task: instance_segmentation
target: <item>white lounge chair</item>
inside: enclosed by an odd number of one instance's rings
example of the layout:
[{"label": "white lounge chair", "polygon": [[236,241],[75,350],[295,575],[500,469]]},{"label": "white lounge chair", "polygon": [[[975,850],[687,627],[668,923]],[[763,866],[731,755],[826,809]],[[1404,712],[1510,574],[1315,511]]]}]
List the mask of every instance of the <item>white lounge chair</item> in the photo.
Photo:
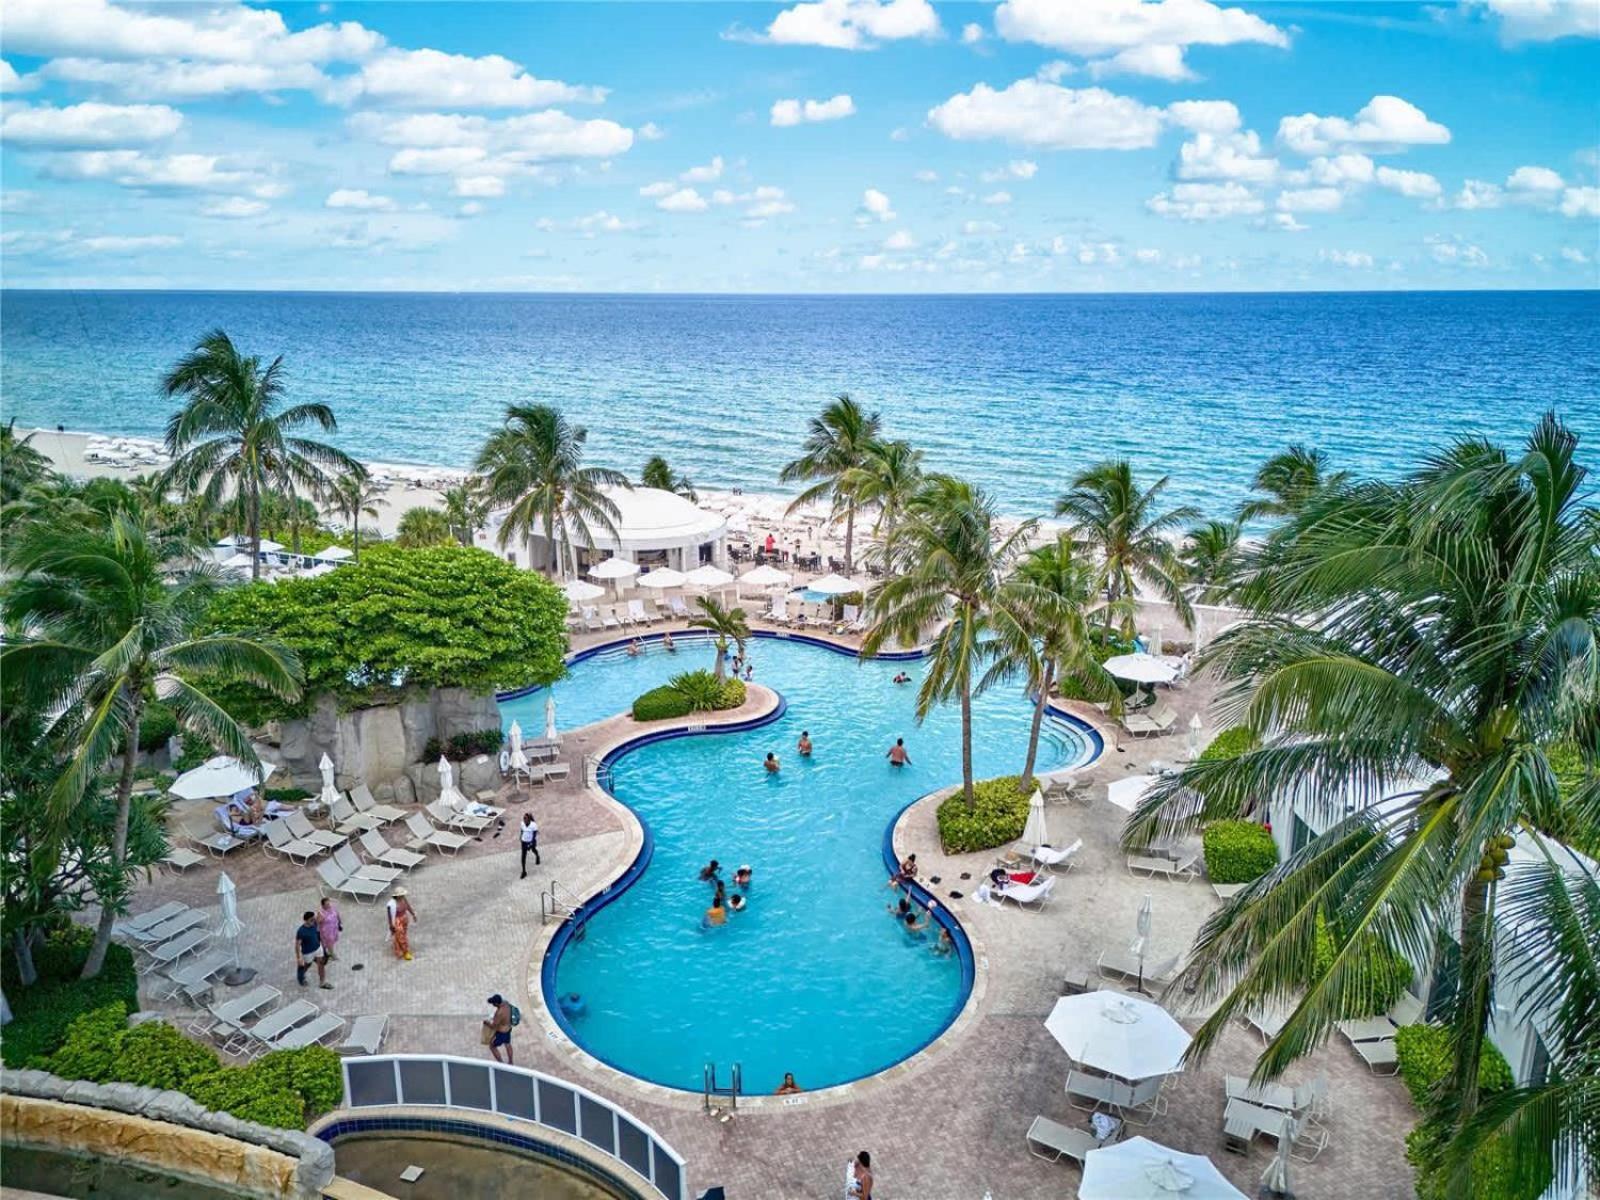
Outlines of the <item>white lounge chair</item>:
[{"label": "white lounge chair", "polygon": [[387,1029],[388,1016],[384,1014],[355,1016],[352,1021],[344,1040],[335,1048],[340,1055],[376,1055],[381,1049]]},{"label": "white lounge chair", "polygon": [[581,621],[584,629],[590,632],[599,632],[603,627],[596,606],[587,606],[582,610]]},{"label": "white lounge chair", "polygon": [[210,993],[212,978],[231,965],[233,960],[232,952],[222,948],[213,948],[170,969],[152,985],[152,991],[163,999],[169,999],[181,994],[192,1003]]},{"label": "white lounge chair", "polygon": [[1127,865],[1130,873],[1186,881],[1196,878],[1195,865],[1199,856],[1192,854],[1179,862],[1175,862],[1168,858],[1134,855],[1127,856]]},{"label": "white lounge chair", "polygon": [[1394,1037],[1395,1027],[1387,1017],[1367,1017],[1369,1018],[1349,1019],[1337,1022],[1337,1027],[1342,1036],[1352,1043],[1389,1040]]},{"label": "white lounge chair", "polygon": [[787,606],[787,596],[783,593],[772,598],[771,605],[767,613],[763,614],[767,620],[780,625],[790,625],[790,618]]},{"label": "white lounge chair", "polygon": [[327,848],[309,840],[295,838],[289,828],[287,822],[281,819],[265,822],[266,846],[268,851],[301,863],[307,863],[326,852]]},{"label": "white lounge chair", "polygon": [[1035,1117],[1027,1132],[1026,1138],[1029,1152],[1036,1157],[1058,1162],[1064,1157],[1072,1159],[1082,1165],[1088,1153],[1101,1145],[1089,1131],[1064,1126],[1040,1115]]},{"label": "white lounge chair", "polygon": [[328,888],[354,898],[359,902],[375,902],[387,889],[388,885],[369,878],[346,874],[330,862],[326,860],[317,864],[316,870],[319,877]]},{"label": "white lounge chair", "polygon": [[[153,945],[183,930],[206,921],[206,915],[180,902],[172,901],[147,912],[115,923],[113,929],[116,936],[135,945]],[[163,927],[191,913],[195,914],[195,918],[173,932],[162,933]]]},{"label": "white lounge chair", "polygon": [[116,928],[118,932],[147,930],[181,913],[189,910],[189,906],[179,901],[169,901],[154,909],[138,914],[132,915],[117,923]]},{"label": "white lounge chair", "polygon": [[1398,1027],[1421,1023],[1425,1014],[1424,1006],[1421,1000],[1408,991],[1402,993],[1400,997],[1385,1015]]},{"label": "white lounge chair", "polygon": [[1230,900],[1249,885],[1242,883],[1224,884],[1212,883],[1212,890],[1219,899],[1225,902]]},{"label": "white lounge chair", "polygon": [[1128,1084],[1106,1077],[1073,1070],[1069,1071],[1065,1087],[1068,1103],[1074,1107],[1090,1111],[1106,1109],[1120,1114],[1133,1100],[1133,1090]]},{"label": "white lounge chair", "polygon": [[1084,845],[1080,837],[1066,847],[1058,848],[1047,845],[1040,845],[1033,848],[1030,856],[1037,865],[1055,870],[1066,871],[1071,869],[1074,858]]},{"label": "white lounge chair", "polygon": [[343,1017],[327,1012],[321,1012],[307,1022],[296,1025],[270,1041],[270,1050],[290,1050],[321,1043],[343,1031],[346,1023]]},{"label": "white lounge chair", "polygon": [[347,838],[366,830],[379,828],[383,823],[376,816],[357,812],[354,807],[346,797],[340,796],[333,800],[329,807],[329,815],[335,824],[337,832]]},{"label": "white lounge chair", "polygon": [[647,612],[642,599],[633,599],[628,602],[627,614],[632,623],[646,625],[654,623],[655,617],[653,613]]},{"label": "white lounge chair", "polygon": [[169,966],[196,949],[210,939],[212,935],[210,930],[203,928],[193,928],[179,936],[148,949],[149,961],[140,968],[140,973],[148,973],[160,968]]},{"label": "white lounge chair", "polygon": [[1029,884],[1012,883],[992,889],[992,894],[1002,900],[1013,900],[1021,909],[1033,904],[1035,910],[1041,909],[1051,896],[1055,882],[1055,876],[1046,876]]},{"label": "white lounge chair", "polygon": [[184,873],[191,867],[203,863],[207,858],[203,855],[186,847],[173,845],[165,857],[161,860],[161,864],[176,873]]},{"label": "white lounge chair", "polygon": [[364,813],[373,817],[385,824],[403,820],[406,814],[404,810],[390,805],[377,803],[366,783],[360,782],[349,793],[349,799],[358,813]]},{"label": "white lounge chair", "polygon": [[553,780],[559,780],[568,778],[570,773],[570,764],[562,762],[545,764],[533,769],[539,772],[541,784]]},{"label": "white lounge chair", "polygon": [[282,997],[281,990],[270,985],[260,984],[246,993],[223,1002],[212,1002],[189,1025],[189,1032],[197,1036],[208,1035],[222,1042],[224,1050],[233,1050],[235,1039],[242,1039],[243,1035],[240,1026],[247,1020],[278,1002]]},{"label": "white lounge chair", "polygon": [[410,844],[409,849],[415,851],[422,847],[430,847],[440,852],[455,855],[461,848],[469,843],[471,839],[463,835],[435,828],[419,811],[407,816],[405,823],[414,840]]},{"label": "white lounge chair", "polygon": [[130,932],[130,939],[143,948],[150,948],[172,939],[192,929],[207,923],[208,918],[205,912],[194,909],[185,908],[177,914],[145,929]]},{"label": "white lounge chair", "polygon": [[242,1051],[249,1057],[256,1057],[275,1048],[274,1042],[290,1029],[317,1016],[321,1011],[316,1005],[304,1000],[297,1000],[265,1014],[249,1027],[240,1026],[238,1032]]},{"label": "white lounge chair", "polygon": [[1320,1079],[1291,1088],[1285,1085],[1271,1082],[1256,1085],[1243,1077],[1227,1075],[1225,1079],[1225,1095],[1228,1100],[1242,1100],[1265,1108],[1294,1113],[1310,1112],[1315,1115],[1326,1113],[1328,1088],[1325,1080]]},{"label": "white lounge chair", "polygon": [[1034,778],[1045,800],[1061,799],[1074,800],[1086,800],[1088,795],[1077,768],[1069,768],[1051,772],[1037,773]]},{"label": "white lounge chair", "polygon": [[436,800],[426,805],[424,810],[430,820],[442,828],[480,833],[493,825],[493,818],[475,816],[471,814],[457,811],[441,800]]},{"label": "white lounge chair", "polygon": [[621,629],[622,622],[617,614],[615,606],[609,606],[599,612],[602,626],[606,629]]},{"label": "white lounge chair", "polygon": [[348,843],[348,835],[328,831],[314,827],[303,810],[294,810],[287,813],[281,818],[287,825],[290,833],[298,839],[312,842],[328,850],[334,850]]},{"label": "white lounge chair", "polygon": [[407,871],[425,862],[425,855],[407,849],[391,846],[379,832],[370,830],[362,833],[359,838],[362,848],[370,857],[381,865],[400,868]]},{"label": "white lounge chair", "polygon": [[401,868],[362,863],[350,846],[346,845],[333,853],[333,864],[348,877],[358,877],[371,880],[384,885],[391,884],[405,872]]},{"label": "white lounge chair", "polygon": [[1398,1069],[1398,1060],[1395,1041],[1391,1038],[1384,1040],[1350,1042],[1352,1047],[1374,1074],[1394,1074]]},{"label": "white lounge chair", "polygon": [[1147,960],[1141,965],[1138,956],[1125,950],[1104,950],[1099,955],[1096,966],[1100,974],[1110,977],[1137,980],[1141,979],[1146,987],[1164,987],[1173,982],[1178,972],[1179,956],[1174,956],[1161,963]]}]

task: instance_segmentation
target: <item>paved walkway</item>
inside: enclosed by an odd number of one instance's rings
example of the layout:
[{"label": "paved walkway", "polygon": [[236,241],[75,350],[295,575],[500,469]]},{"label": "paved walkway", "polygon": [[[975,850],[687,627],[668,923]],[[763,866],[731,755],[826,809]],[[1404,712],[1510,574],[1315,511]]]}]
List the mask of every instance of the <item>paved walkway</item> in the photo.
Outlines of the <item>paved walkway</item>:
[{"label": "paved walkway", "polygon": [[[1182,755],[1184,735],[1106,748],[1088,805],[1052,805],[1048,815],[1056,842],[1083,837],[1085,848],[1042,914],[978,905],[970,897],[994,854],[947,857],[938,849],[930,801],[910,811],[898,832],[942,897],[954,886],[968,897],[950,902],[978,946],[984,983],[970,1021],[886,1079],[780,1104],[767,1097],[726,1121],[711,1120],[683,1095],[668,1098],[607,1071],[588,1071],[540,1021],[541,1001],[530,989],[541,939],[540,893],[552,880],[583,894],[606,884],[633,856],[630,821],[614,802],[583,787],[582,762],[630,724],[620,718],[567,736],[571,781],[534,791],[528,801],[539,818],[544,864],[520,880],[512,806],[505,833],[473,842],[456,859],[431,858],[404,882],[418,911],[411,964],[397,961],[386,944],[382,907],[343,902],[345,933],[329,975],[335,990],[308,994],[342,1014],[390,1013],[389,1050],[484,1055],[477,1031],[489,992],[504,991],[529,1015],[516,1040],[517,1061],[582,1083],[631,1109],[685,1155],[695,1187],[724,1184],[733,1200],[773,1197],[836,1197],[846,1159],[861,1147],[873,1151],[879,1196],[892,1200],[1021,1200],[1074,1195],[1080,1171],[1029,1156],[1023,1136],[1035,1113],[1080,1126],[1085,1121],[1062,1094],[1068,1062],[1042,1025],[1066,969],[1091,969],[1101,947],[1126,948],[1139,900],[1149,893],[1154,911],[1153,962],[1180,953],[1217,902],[1206,884],[1147,881],[1129,876],[1116,840],[1124,814],[1105,801],[1103,782]],[[1408,1197],[1412,1189],[1402,1141],[1417,1118],[1399,1081],[1372,1077],[1345,1044],[1335,1041],[1296,1067],[1288,1081],[1326,1077],[1333,1093],[1332,1146],[1314,1163],[1294,1166],[1295,1193],[1303,1198]],[[1207,1062],[1185,1073],[1171,1093],[1169,1111],[1141,1132],[1179,1149],[1210,1155],[1241,1190],[1253,1196],[1273,1149],[1263,1140],[1245,1157],[1222,1150],[1223,1074],[1248,1074],[1260,1046],[1252,1033],[1229,1031]],[[248,849],[225,864],[240,888],[249,962],[267,980],[296,995],[291,938],[300,913],[321,895],[314,874]],[[174,898],[213,904],[218,868],[210,862],[182,877],[159,876],[135,897],[135,912]],[[1180,730],[1209,697],[1197,684],[1174,694]]]}]

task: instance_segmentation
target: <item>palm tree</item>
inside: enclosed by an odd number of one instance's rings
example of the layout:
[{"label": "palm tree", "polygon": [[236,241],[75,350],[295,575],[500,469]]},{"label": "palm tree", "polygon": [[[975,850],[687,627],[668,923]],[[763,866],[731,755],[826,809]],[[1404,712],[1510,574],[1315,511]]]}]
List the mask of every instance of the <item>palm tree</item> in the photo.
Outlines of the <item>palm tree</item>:
[{"label": "palm tree", "polygon": [[893,540],[896,526],[923,482],[922,461],[924,453],[903,440],[875,440],[870,442],[862,465],[848,470],[843,482],[846,489],[861,507],[876,507],[879,513],[872,532],[879,540],[878,557],[887,558],[887,548]]},{"label": "palm tree", "polygon": [[841,394],[810,421],[801,455],[781,468],[779,479],[786,483],[813,481],[788,507],[791,513],[807,503],[826,497],[830,499],[836,516],[842,513],[846,519],[845,562],[847,572],[853,569],[854,524],[859,503],[849,484],[850,473],[866,465],[869,447],[878,437],[881,421],[878,413],[868,413],[847,394]]},{"label": "palm tree", "polygon": [[683,496],[693,502],[698,500],[696,490],[688,477],[674,472],[667,460],[661,456],[652,456],[645,463],[640,476],[640,486],[662,490]]},{"label": "palm tree", "polygon": [[[1549,414],[1514,456],[1483,440],[1461,440],[1398,484],[1372,482],[1321,489],[1263,549],[1251,580],[1237,594],[1250,616],[1209,646],[1204,661],[1224,680],[1223,704],[1263,740],[1260,748],[1227,760],[1196,764],[1151,791],[1124,833],[1131,846],[1157,828],[1188,829],[1218,817],[1260,813],[1269,798],[1287,796],[1327,818],[1326,830],[1248,888],[1204,925],[1182,982],[1221,1003],[1195,1036],[1193,1054],[1204,1054],[1234,1015],[1286,1003],[1294,1008],[1258,1063],[1258,1075],[1275,1075],[1327,1037],[1336,1021],[1358,1010],[1377,983],[1369,949],[1374,939],[1416,962],[1430,962],[1440,928],[1460,932],[1457,985],[1442,1018],[1451,1031],[1452,1068],[1432,1112],[1446,1136],[1477,1128],[1480,1054],[1497,976],[1518,953],[1543,953],[1538,931],[1498,920],[1507,844],[1513,837],[1551,862],[1566,854],[1539,831],[1559,808],[1593,828],[1600,822],[1600,783],[1593,776],[1563,803],[1546,753],[1554,745],[1576,741],[1587,767],[1594,768],[1600,715],[1600,530],[1585,502],[1575,436]],[[1324,974],[1314,973],[1316,920],[1324,912],[1340,914],[1340,942]],[[1345,811],[1352,780],[1384,805]]]},{"label": "palm tree", "polygon": [[470,477],[460,484],[445,491],[442,495],[444,502],[444,516],[454,535],[463,547],[470,547],[477,532],[486,525],[489,513],[489,504],[483,497],[479,481]]},{"label": "palm tree", "polygon": [[1184,576],[1196,600],[1218,599],[1230,584],[1234,582],[1243,568],[1244,556],[1240,540],[1241,530],[1238,522],[1210,520],[1190,527],[1185,536],[1179,554]]},{"label": "palm tree", "polygon": [[353,561],[359,562],[361,539],[359,522],[362,515],[376,520],[378,516],[377,506],[386,504],[381,491],[364,467],[359,466],[356,470],[337,475],[329,484],[324,494],[324,500],[349,527],[352,535]]},{"label": "palm tree", "polygon": [[717,600],[707,596],[698,598],[697,603],[700,612],[687,623],[692,627],[708,629],[716,636],[715,678],[720,682],[724,679],[726,657],[730,644],[736,646],[739,654],[743,654],[750,635],[746,611],[741,607],[726,608]]},{"label": "palm tree", "polygon": [[1296,444],[1266,460],[1253,478],[1252,489],[1265,495],[1245,501],[1239,509],[1239,521],[1244,522],[1293,516],[1302,510],[1311,497],[1324,487],[1341,485],[1348,479],[1348,472],[1327,473],[1328,458],[1324,452]]},{"label": "palm tree", "polygon": [[284,407],[283,357],[279,356],[263,369],[259,358],[242,355],[220,328],[209,333],[164,376],[161,387],[168,397],[183,397],[183,405],[168,421],[164,443],[174,461],[164,476],[165,483],[186,492],[199,492],[206,506],[217,507],[231,488],[246,526],[252,560],[252,579],[260,579],[261,508],[264,496],[275,490],[291,496],[300,488],[320,493],[328,487],[331,472],[356,470],[359,464],[337,448],[293,432],[309,425],[330,433],[338,428],[331,407],[318,402]]},{"label": "palm tree", "polygon": [[1124,637],[1134,636],[1133,604],[1140,582],[1158,592],[1175,610],[1186,628],[1193,628],[1193,609],[1181,586],[1183,570],[1167,534],[1199,516],[1197,509],[1186,505],[1160,512],[1159,503],[1169,480],[1164,476],[1146,491],[1138,487],[1127,459],[1100,463],[1077,476],[1055,505],[1055,515],[1068,517],[1069,529],[1080,546],[1099,555],[1098,585],[1106,599],[1104,627],[1109,634],[1115,618],[1120,615]]},{"label": "palm tree", "polygon": [[975,802],[973,790],[971,705],[977,667],[993,653],[992,640],[1014,642],[1027,636],[1016,628],[1015,613],[1002,602],[1003,585],[1037,525],[1028,520],[1007,538],[1000,535],[993,499],[969,483],[944,475],[932,475],[912,502],[889,553],[897,573],[868,594],[868,609],[872,623],[863,642],[863,655],[872,657],[891,637],[902,644],[915,644],[929,628],[938,627],[928,648],[927,669],[917,697],[916,716],[921,722],[937,703],[960,700],[964,799],[970,808]]},{"label": "palm tree", "polygon": [[574,531],[592,548],[592,523],[614,536],[620,511],[602,488],[631,486],[623,473],[607,468],[581,466],[587,432],[583,427],[570,425],[558,410],[547,405],[508,406],[503,427],[489,435],[474,464],[483,478],[485,494],[491,503],[509,507],[499,532],[499,544],[503,549],[513,537],[530,538],[536,529],[541,530],[549,548],[549,571],[558,577],[569,562],[575,570],[570,543]]},{"label": "palm tree", "polygon": [[[136,513],[116,512],[103,529],[68,527],[38,530],[11,549],[7,566],[14,574],[2,600],[8,643],[0,654],[0,669],[26,679],[37,700],[76,733],[76,748],[51,792],[50,804],[62,814],[80,801],[115,754],[123,754],[116,790],[117,812],[111,849],[113,865],[120,867],[125,857],[141,715],[152,695],[173,711],[184,728],[253,766],[257,761],[248,736],[204,688],[208,681],[255,684],[291,701],[300,694],[300,666],[291,651],[273,642],[246,636],[195,632],[222,581],[210,566],[197,566],[181,542],[152,537]],[[121,901],[107,897],[83,974],[90,978],[100,971]]]},{"label": "palm tree", "polygon": [[12,419],[0,428],[0,502],[8,503],[17,499],[30,487],[47,483],[55,474],[50,459],[32,446],[33,432],[19,439],[15,432],[16,419]]},{"label": "palm tree", "polygon": [[437,509],[425,506],[414,506],[405,511],[398,522],[395,544],[403,548],[414,549],[455,543],[457,539],[444,514]]},{"label": "palm tree", "polygon": [[1082,554],[1075,552],[1070,537],[1060,533],[1055,541],[1029,551],[1001,590],[1000,602],[1011,620],[997,623],[991,651],[993,662],[976,689],[981,692],[1000,681],[1022,674],[1035,701],[1027,751],[1019,787],[1025,793],[1031,788],[1044,715],[1057,679],[1071,680],[1076,694],[1092,700],[1111,701],[1114,716],[1120,710],[1121,694],[1114,679],[1104,669],[1095,655],[1087,614],[1097,599],[1095,573]]}]

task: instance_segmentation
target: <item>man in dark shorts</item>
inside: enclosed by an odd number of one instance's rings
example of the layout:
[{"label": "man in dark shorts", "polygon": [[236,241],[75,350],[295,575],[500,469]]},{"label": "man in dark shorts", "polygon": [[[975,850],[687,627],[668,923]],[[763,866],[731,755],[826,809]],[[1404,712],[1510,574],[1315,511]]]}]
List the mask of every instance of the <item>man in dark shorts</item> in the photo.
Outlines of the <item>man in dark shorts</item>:
[{"label": "man in dark shorts", "polygon": [[[512,1006],[500,994],[496,993],[488,998],[487,1003],[495,1009],[491,1019],[484,1022],[484,1026],[491,1031],[490,1051],[495,1060],[510,1064],[514,1062],[511,1041],[512,1017]],[[501,1059],[500,1051],[503,1046],[506,1058]]]},{"label": "man in dark shorts", "polygon": [[308,967],[315,965],[319,981],[319,987],[331,990],[332,986],[325,979],[326,953],[323,949],[315,912],[308,911],[303,914],[302,923],[295,931],[295,946],[297,981],[300,986],[306,986]]}]

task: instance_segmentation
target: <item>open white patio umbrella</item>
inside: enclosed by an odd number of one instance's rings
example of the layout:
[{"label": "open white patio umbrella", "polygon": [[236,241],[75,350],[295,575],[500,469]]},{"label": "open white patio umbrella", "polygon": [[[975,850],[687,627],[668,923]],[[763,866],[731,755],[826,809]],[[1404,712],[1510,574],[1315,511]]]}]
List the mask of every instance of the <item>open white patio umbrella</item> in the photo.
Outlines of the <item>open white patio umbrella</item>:
[{"label": "open white patio umbrella", "polygon": [[663,590],[668,588],[683,587],[687,582],[687,576],[683,573],[669,567],[658,567],[639,577],[637,581],[639,586]]},{"label": "open white patio umbrella", "polygon": [[613,557],[604,560],[591,567],[588,573],[591,578],[614,581],[618,597],[620,597],[624,580],[639,573],[639,565],[629,560]]},{"label": "open white patio umbrella", "polygon": [[529,764],[523,746],[523,737],[520,723],[514,720],[511,725],[509,733],[510,750],[509,755],[509,765],[513,772],[519,772],[526,776],[529,770]]},{"label": "open white patio umbrella", "polygon": [[1107,798],[1112,804],[1130,813],[1134,811],[1147,792],[1157,781],[1157,776],[1140,774],[1113,781],[1108,785]]},{"label": "open white patio umbrella", "polygon": [[1246,1196],[1231,1184],[1208,1157],[1177,1151],[1138,1135],[1102,1148],[1092,1150],[1085,1156],[1083,1172],[1077,1195],[1082,1200],[1249,1200]]},{"label": "open white patio umbrella", "polygon": [[1172,1016],[1154,1002],[1107,991],[1097,991],[1059,998],[1045,1023],[1048,1031],[1076,1063],[1130,1082],[1176,1072],[1192,1038]]},{"label": "open white patio umbrella", "polygon": [[552,694],[547,694],[545,705],[545,740],[553,742],[558,741],[558,735],[556,723],[556,704]]},{"label": "open white patio umbrella", "polygon": [[324,752],[319,762],[319,769],[322,779],[322,791],[318,801],[326,806],[331,806],[338,798],[338,792],[334,781],[335,764],[328,754]]},{"label": "open white patio umbrella", "polygon": [[738,582],[760,587],[776,586],[790,583],[791,575],[768,565],[762,565],[751,570],[740,576]]},{"label": "open white patio umbrella", "polygon": [[271,776],[276,767],[271,763],[262,761],[259,771],[249,768],[233,756],[216,756],[197,767],[179,776],[168,790],[174,796],[188,800],[228,797],[257,786]]},{"label": "open white patio umbrella", "polygon": [[833,572],[810,582],[807,586],[811,591],[825,595],[832,596],[862,591],[865,586],[861,583]]},{"label": "open white patio umbrella", "polygon": [[1042,790],[1036,787],[1030,799],[1028,815],[1021,839],[1023,844],[1032,847],[1050,844],[1046,820],[1045,805]]},{"label": "open white patio umbrella", "polygon": [[227,943],[231,956],[232,969],[224,976],[224,982],[229,986],[237,986],[247,981],[255,975],[255,970],[245,968],[241,965],[239,948],[243,927],[238,912],[236,886],[225,871],[220,874],[217,886],[221,915],[218,934]]},{"label": "open white patio umbrella", "polygon": [[349,548],[337,545],[331,545],[311,556],[317,560],[327,562],[340,562],[349,560],[353,558],[354,552]]},{"label": "open white patio umbrella", "polygon": [[713,565],[707,564],[698,567],[686,573],[685,578],[688,585],[698,588],[713,589],[723,588],[735,581],[735,575]]},{"label": "open white patio umbrella", "polygon": [[571,580],[564,583],[562,589],[571,602],[580,603],[598,598],[605,594],[605,589],[595,584],[582,580]]},{"label": "open white patio umbrella", "polygon": [[1138,683],[1166,683],[1176,678],[1177,669],[1151,654],[1145,653],[1133,653],[1113,657],[1105,662],[1104,667],[1112,676]]}]

